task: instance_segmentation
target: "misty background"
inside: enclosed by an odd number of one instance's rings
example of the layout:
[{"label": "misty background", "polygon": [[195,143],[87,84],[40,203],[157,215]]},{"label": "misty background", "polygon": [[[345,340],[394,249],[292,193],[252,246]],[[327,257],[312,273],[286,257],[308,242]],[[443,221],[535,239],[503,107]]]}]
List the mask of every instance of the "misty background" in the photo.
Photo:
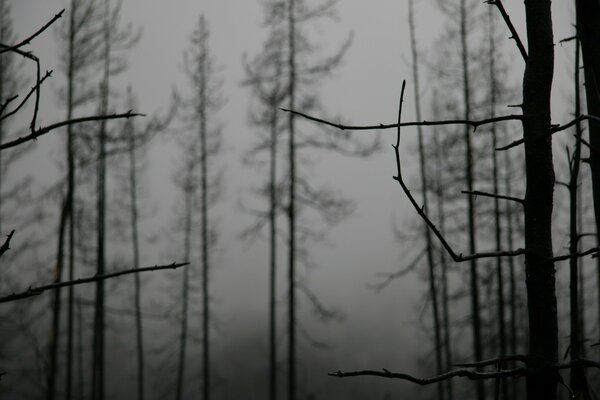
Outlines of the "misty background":
[{"label": "misty background", "polygon": [[[211,280],[212,338],[215,398],[265,398],[267,388],[268,246],[266,231],[251,240],[240,240],[241,232],[253,223],[243,205],[260,205],[250,191],[265,178],[242,162],[243,156],[257,140],[257,129],[249,126],[250,89],[242,86],[245,76],[242,59],[258,54],[267,36],[261,2],[244,0],[216,1],[192,1],[124,0],[120,20],[142,30],[141,41],[127,52],[127,70],[112,79],[111,87],[122,97],[111,104],[112,111],[127,111],[123,96],[129,84],[137,97],[135,111],[149,115],[168,111],[173,90],[184,93],[188,85],[183,69],[183,54],[201,13],[205,15],[210,31],[209,47],[223,85],[224,106],[211,118],[222,125],[224,152],[218,157],[223,173],[223,195],[212,211],[219,239],[214,254]],[[325,305],[343,314],[341,321],[320,322],[307,300],[299,300],[299,321],[307,336],[299,334],[299,386],[303,392],[321,398],[397,398],[428,397],[434,388],[420,388],[404,382],[371,378],[337,379],[326,375],[330,371],[383,368],[426,376],[433,374],[433,357],[424,268],[392,282],[385,290],[377,291],[369,286],[383,281],[381,273],[398,271],[410,261],[406,256],[416,244],[409,236],[421,223],[392,178],[396,171],[392,147],[395,130],[381,132],[382,150],[367,158],[354,158],[323,151],[310,154],[313,165],[307,171],[309,178],[351,198],[356,208],[349,218],[327,230],[326,240],[310,249],[315,267],[300,267],[298,274]],[[323,108],[333,119],[356,124],[395,123],[401,82],[405,78],[412,93],[406,2],[344,0],[337,4],[337,17],[320,22],[314,31],[325,49],[336,49],[351,32],[354,38],[341,65],[319,87]],[[149,144],[143,177],[142,249],[141,266],[183,261],[181,236],[175,232],[178,192],[172,181],[180,150],[173,140],[179,129],[177,120]],[[63,161],[63,131],[56,131],[28,145],[34,149],[21,160],[10,179],[16,182],[28,176],[33,177],[32,196],[47,214],[37,226],[30,226],[42,244],[36,248],[37,265],[30,265],[22,288],[48,282],[56,238],[54,234],[60,199],[56,196],[38,197],[59,180],[59,166]],[[107,366],[110,398],[129,398],[133,385],[133,321],[128,315],[109,314]],[[53,77],[43,86],[39,120],[43,125],[66,118],[58,93],[64,82],[54,26],[27,46],[41,59],[42,69],[54,69]],[[68,5],[66,1],[20,0],[12,2],[12,20],[17,39],[28,35]],[[417,39],[425,63],[444,29],[444,19],[435,2],[422,0],[416,3]],[[144,310],[159,315],[161,302],[172,302],[180,270],[144,274]],[[569,115],[565,107],[571,50],[557,45],[553,118],[563,122]],[[279,308],[281,383],[285,381],[286,257],[283,241],[279,251]],[[149,353],[176,338],[177,327],[156,317],[144,320]],[[148,377],[151,399],[163,395],[174,368],[161,366],[162,355],[148,356]],[[406,128],[402,150],[406,178],[410,186],[418,187],[415,130]],[[571,5],[554,2],[555,39],[571,36]],[[132,267],[119,259],[126,254],[108,223],[108,269]],[[502,45],[514,65],[507,77],[518,89],[523,68],[513,43],[507,39]],[[522,5],[511,1],[506,7],[519,32],[524,32]],[[30,329],[42,349],[48,329],[42,313],[38,325]],[[127,308],[127,294],[108,295],[107,307]],[[42,393],[31,381],[29,386],[8,392],[6,398],[22,398],[22,393]],[[38,304],[32,308],[49,310],[50,294],[23,301]],[[27,377],[10,373],[1,380],[0,386],[29,381]],[[405,102],[403,120],[415,120],[412,98]],[[421,88],[426,99],[431,96],[432,85],[425,72]],[[320,130],[315,124],[297,118],[302,130]],[[132,281],[127,277],[111,284],[117,292]],[[109,190],[109,211],[118,192],[113,186]],[[422,117],[432,121],[436,116],[425,106]],[[12,244],[16,246],[26,233],[17,230]],[[14,363],[27,362],[36,356],[22,354]],[[466,318],[467,307],[455,311],[457,319]],[[33,69],[27,65],[24,73],[32,85]],[[366,131],[352,133],[370,139],[377,133]],[[559,248],[565,238],[556,235]],[[64,16],[56,25],[68,22]],[[197,352],[192,341],[190,353]]]}]

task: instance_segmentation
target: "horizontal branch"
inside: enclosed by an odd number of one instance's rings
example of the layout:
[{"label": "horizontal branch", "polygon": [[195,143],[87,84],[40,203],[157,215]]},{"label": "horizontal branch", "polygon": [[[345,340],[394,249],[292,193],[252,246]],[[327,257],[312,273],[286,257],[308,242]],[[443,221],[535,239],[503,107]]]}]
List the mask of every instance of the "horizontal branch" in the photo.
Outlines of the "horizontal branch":
[{"label": "horizontal branch", "polygon": [[486,372],[481,372],[468,369],[461,369],[448,372],[428,378],[419,378],[408,374],[391,372],[386,369],[379,370],[365,370],[346,372],[339,371],[332,373],[327,374],[339,378],[361,376],[374,376],[392,379],[399,379],[411,382],[423,386],[445,381],[458,377],[463,377],[472,380],[481,380],[502,378],[509,377],[517,377],[526,375],[528,370],[524,367],[514,369]]},{"label": "horizontal branch", "polygon": [[524,200],[521,198],[519,198],[511,196],[502,195],[498,195],[491,193],[474,190],[473,191],[463,190],[461,193],[470,195],[486,197],[496,198],[504,200],[508,200],[516,202],[522,205],[524,204]]},{"label": "horizontal branch", "polygon": [[599,253],[600,253],[600,247],[595,247],[585,251],[554,257],[550,261],[555,262],[562,261],[574,258],[578,258],[586,256],[592,254],[590,255],[595,255]]},{"label": "horizontal branch", "polygon": [[51,290],[94,282],[100,281],[124,275],[145,272],[179,268],[189,264],[187,261],[183,263],[173,263],[169,265],[135,268],[117,271],[101,275],[96,275],[91,277],[78,279],[69,281],[58,282],[37,287],[31,287],[25,291],[18,293],[14,293],[0,298],[0,303],[4,303],[23,299],[39,295],[46,291]]},{"label": "horizontal branch", "polygon": [[14,234],[15,230],[12,230],[7,236],[6,240],[5,241],[0,248],[0,257],[7,251],[10,249],[10,242]]},{"label": "horizontal branch", "polygon": [[54,23],[56,21],[61,18],[65,10],[64,8],[58,13],[48,22],[34,33],[17,44],[12,46],[8,46],[4,44],[0,44],[1,47],[4,47],[0,50],[0,54],[9,51],[14,51],[19,48],[30,43],[34,38],[38,36]]},{"label": "horizontal branch", "polygon": [[336,128],[342,130],[378,130],[412,126],[429,126],[452,125],[466,125],[471,126],[475,129],[482,125],[505,121],[522,120],[524,116],[515,114],[508,115],[484,119],[478,120],[455,119],[435,121],[418,121],[389,124],[367,125],[347,125],[336,123],[300,112],[283,108],[281,110],[304,118],[308,120]]},{"label": "horizontal branch", "polygon": [[76,118],[55,123],[35,130],[30,134],[2,144],[0,144],[0,150],[3,150],[14,147],[29,141],[36,140],[38,137],[48,133],[53,130],[69,125],[88,122],[135,117],[138,116],[145,116],[145,114],[133,113],[131,110],[125,113],[105,115],[100,115]]}]

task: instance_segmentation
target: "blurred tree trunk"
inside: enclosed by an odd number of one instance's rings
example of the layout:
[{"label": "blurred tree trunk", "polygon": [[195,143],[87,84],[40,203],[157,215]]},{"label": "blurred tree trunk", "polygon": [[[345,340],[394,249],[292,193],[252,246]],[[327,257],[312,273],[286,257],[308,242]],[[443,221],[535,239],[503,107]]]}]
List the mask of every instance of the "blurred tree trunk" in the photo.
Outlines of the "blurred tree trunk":
[{"label": "blurred tree trunk", "polygon": [[[434,348],[436,363],[436,373],[439,375],[443,373],[441,330],[440,323],[437,283],[437,275],[435,269],[434,252],[430,229],[424,223],[423,230],[425,238],[427,261],[428,266],[429,294],[432,306],[432,313],[434,332]],[[416,120],[421,121],[419,74],[418,53],[416,38],[414,18],[414,0],[409,0],[408,24],[409,24],[412,61],[412,67]],[[422,127],[417,125],[420,172],[422,205],[425,210],[428,210],[428,179],[426,165],[426,160],[423,137]],[[444,400],[444,383],[436,384],[437,390],[437,396],[439,400]]]},{"label": "blurred tree trunk", "polygon": [[[466,0],[460,0],[460,48],[462,63],[462,74],[464,119],[470,120],[471,116],[471,95],[469,61],[469,52],[467,34],[467,19]],[[479,281],[477,267],[477,261],[474,259],[469,262],[470,272],[470,287],[473,341],[473,353],[476,360],[483,360],[483,354],[481,333],[480,308]],[[473,171],[474,167],[473,158],[473,147],[471,135],[471,126],[465,126],[464,131],[464,140],[466,148],[465,155],[465,178],[468,192],[473,192],[474,180]],[[476,212],[474,200],[474,196],[468,195],[467,200],[468,239],[469,245],[469,251],[472,255],[477,251],[475,217]],[[476,386],[478,400],[485,400],[484,381],[477,381]]]},{"label": "blurred tree trunk", "polygon": [[[296,173],[295,124],[295,116],[291,112],[288,117],[288,125],[289,145],[288,149],[289,169],[289,176],[288,235],[288,283],[289,287],[288,295],[288,400],[296,400],[296,380],[296,211],[295,207]],[[291,111],[296,109],[296,58],[295,41],[296,37],[295,26],[295,0],[288,0],[288,44],[289,48],[288,63],[288,106]]]},{"label": "blurred tree trunk", "polygon": [[[105,273],[106,211],[106,160],[107,124],[103,119],[100,123],[98,137],[97,170],[97,187],[96,191],[97,201],[96,207],[97,211],[97,240],[96,273],[100,275]],[[94,328],[92,400],[104,400],[105,396],[105,289],[103,281],[97,281],[96,286]],[[102,56],[103,70],[103,75],[100,87],[100,107],[99,111],[101,115],[107,114],[109,109],[109,102],[111,42],[110,1],[104,0],[103,52]]]}]

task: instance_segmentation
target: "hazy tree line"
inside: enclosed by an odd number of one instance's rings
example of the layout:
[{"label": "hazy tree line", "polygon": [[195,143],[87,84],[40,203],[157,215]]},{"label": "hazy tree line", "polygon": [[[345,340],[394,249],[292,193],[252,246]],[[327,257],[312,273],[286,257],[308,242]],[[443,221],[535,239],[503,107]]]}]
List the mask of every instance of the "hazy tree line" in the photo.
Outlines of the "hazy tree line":
[{"label": "hazy tree line", "polygon": [[[365,158],[379,150],[380,139],[358,140],[350,131],[397,128],[395,179],[420,217],[408,232],[396,227],[397,237],[408,249],[399,268],[374,287],[393,291],[393,281],[418,270],[425,281],[423,331],[431,341],[422,369],[426,379],[387,370],[324,371],[338,377],[370,375],[408,380],[433,388],[416,393],[446,400],[462,397],[488,398],[592,398],[598,389],[596,356],[600,322],[598,146],[600,51],[600,9],[596,0],[575,0],[572,38],[553,38],[549,0],[530,0],[525,5],[527,32],[516,29],[500,0],[485,5],[468,0],[436,3],[446,20],[441,39],[427,52],[419,47],[419,3],[408,1],[406,33],[410,38],[411,73],[404,78],[413,92],[411,101],[403,86],[396,124],[352,127],[331,122],[319,100],[319,84],[341,64],[353,36],[324,53],[312,28],[336,16],[336,1],[287,0],[262,2],[266,40],[259,53],[243,59],[246,76],[242,86],[251,92],[248,124],[257,135],[256,144],[244,154],[244,162],[261,175],[262,183],[241,200],[241,212],[253,214],[254,224],[240,228],[242,238],[253,241],[265,231],[269,240],[255,242],[269,255],[264,278],[269,281],[268,324],[262,335],[268,350],[261,379],[267,398],[315,398],[298,380],[298,339],[316,347],[323,344],[311,337],[297,311],[302,302],[309,304],[320,321],[340,320],[347,311],[324,304],[310,286],[303,269],[320,264],[310,251],[326,237],[328,229],[350,216],[355,204],[335,188],[317,185],[309,176],[317,153],[330,152]],[[182,59],[189,86],[177,92],[162,111],[140,118],[116,110],[137,110],[135,88],[124,91],[110,84],[127,67],[129,50],[139,41],[142,31],[120,20],[121,1],[71,0],[65,12],[51,21],[57,27],[63,85],[57,92],[64,114],[63,157],[57,182],[38,190],[26,176],[15,183],[11,168],[29,155],[27,143],[0,152],[0,234],[7,235],[0,253],[4,269],[0,282],[8,295],[3,304],[1,393],[12,398],[107,398],[117,396],[124,385],[138,398],[213,398],[219,384],[220,360],[214,356],[214,308],[210,289],[217,250],[219,202],[226,184],[219,110],[228,95],[222,91],[218,60],[212,58],[209,21],[200,15]],[[170,257],[191,264],[169,274],[166,294],[158,292],[164,285],[133,270],[130,278],[105,280],[114,271],[145,266],[144,248],[152,244],[139,225],[149,212],[144,194],[146,153],[156,140],[174,141],[180,152],[172,177],[178,191],[177,212],[172,222]],[[37,138],[39,91],[50,74],[24,75],[22,65],[35,57],[15,46],[9,0],[0,0],[0,151],[20,138]],[[573,47],[571,111],[550,119],[554,43]],[[415,155],[418,177],[405,182],[401,167],[406,151],[400,144],[400,126],[416,126]],[[10,107],[16,93],[33,97],[28,108],[16,108],[15,115],[33,109],[30,127],[12,121]],[[413,104],[415,122],[405,122],[401,102]],[[133,355],[129,368],[113,365],[122,351]],[[320,126],[297,123],[302,116],[318,121]],[[87,275],[95,285],[80,285],[76,280]],[[172,337],[154,339],[159,326]],[[522,86],[513,76],[525,70]],[[455,384],[466,376],[473,384]],[[127,378],[112,369],[129,371]],[[53,211],[44,201],[53,200]]]}]

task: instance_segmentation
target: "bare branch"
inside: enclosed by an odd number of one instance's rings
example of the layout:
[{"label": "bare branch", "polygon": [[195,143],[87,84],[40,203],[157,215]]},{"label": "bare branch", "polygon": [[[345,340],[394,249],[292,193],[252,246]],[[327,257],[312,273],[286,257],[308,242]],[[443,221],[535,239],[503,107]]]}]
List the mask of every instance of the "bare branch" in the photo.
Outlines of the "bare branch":
[{"label": "bare branch", "polygon": [[[542,140],[558,132],[566,130],[571,127],[575,125],[579,122],[585,120],[591,120],[600,121],[600,117],[589,115],[580,115],[569,122],[562,125],[554,125],[549,128],[548,134],[541,137]],[[521,138],[510,143],[509,144],[495,149],[497,151],[502,151],[507,150],[511,148],[516,147],[524,143],[524,139]]]},{"label": "bare branch", "polygon": [[16,230],[12,230],[7,236],[6,240],[5,241],[0,248],[0,257],[7,251],[10,249],[10,242],[12,238],[15,231]]},{"label": "bare branch", "polygon": [[521,198],[519,198],[511,196],[501,195],[497,195],[492,193],[484,192],[477,190],[470,191],[466,190],[462,190],[461,193],[470,195],[486,197],[496,198],[504,200],[508,200],[516,202],[522,205],[524,204],[524,200]]},{"label": "bare branch", "polygon": [[106,120],[144,116],[146,114],[134,113],[131,110],[125,113],[105,115],[100,115],[76,118],[59,122],[35,130],[30,134],[5,143],[0,144],[0,151],[17,146],[28,141],[35,140],[39,137],[51,131],[59,128],[65,126],[79,123]]},{"label": "bare branch", "polygon": [[30,36],[13,46],[8,46],[4,44],[0,44],[0,47],[4,47],[0,50],[0,54],[9,51],[14,51],[23,46],[29,44],[34,38],[38,36],[49,27],[56,21],[61,18],[65,10],[66,9],[62,9],[59,13],[55,15],[52,19]]},{"label": "bare branch", "polygon": [[346,372],[338,371],[333,373],[329,373],[328,375],[340,378],[358,376],[375,376],[392,379],[399,379],[408,381],[423,386],[452,379],[456,377],[464,377],[473,380],[480,380],[510,377],[517,377],[526,375],[528,369],[523,367],[513,369],[488,372],[480,372],[467,369],[461,369],[448,372],[443,374],[428,378],[419,378],[408,374],[391,372],[386,369],[380,371],[374,370],[365,370]]},{"label": "bare branch", "polygon": [[475,129],[482,125],[505,121],[509,121],[516,120],[521,121],[524,116],[515,114],[477,120],[472,120],[456,119],[436,121],[418,121],[390,124],[368,125],[361,126],[353,125],[346,125],[311,116],[307,114],[292,110],[281,108],[282,111],[288,112],[293,114],[318,123],[337,128],[341,130],[377,130],[411,126],[428,126],[451,125],[467,125],[471,126]]},{"label": "bare branch", "polygon": [[526,250],[522,249],[507,251],[480,252],[464,256],[456,253],[432,221],[428,217],[425,212],[423,207],[419,206],[402,178],[401,169],[399,148],[400,142],[400,133],[402,124],[400,123],[404,90],[405,86],[405,81],[403,81],[398,115],[397,132],[397,138],[396,145],[392,145],[394,149],[395,153],[397,169],[397,176],[393,177],[400,185],[405,194],[419,215],[425,222],[441,243],[451,257],[456,262],[462,262],[475,259],[484,258],[490,258],[512,256],[524,255]]},{"label": "bare branch", "polygon": [[517,46],[521,54],[524,61],[527,61],[528,55],[522,41],[521,40],[504,7],[501,0],[488,0],[487,3],[496,6],[500,12],[512,36],[510,38],[515,40]]},{"label": "bare branch", "polygon": [[0,298],[0,303],[5,303],[39,295],[46,291],[88,283],[100,281],[124,275],[144,272],[168,269],[176,269],[189,264],[187,261],[183,263],[173,263],[169,265],[147,267],[122,270],[95,276],[68,281],[58,282],[33,288],[31,287],[24,291],[19,293],[14,293]]},{"label": "bare branch", "polygon": [[367,286],[377,292],[382,290],[387,287],[390,283],[396,279],[401,277],[412,271],[418,263],[426,253],[426,249],[423,249],[409,264],[400,270],[392,273],[380,273],[376,275],[385,277],[384,281],[378,284],[373,284]]},{"label": "bare branch", "polygon": [[597,255],[600,251],[600,247],[595,247],[585,251],[554,257],[549,261],[554,262],[555,262],[567,260],[573,258],[578,258],[586,256],[591,254],[593,255]]},{"label": "bare branch", "polygon": [[[52,76],[52,70],[48,70],[50,71],[46,71],[45,75],[38,81],[36,83],[30,90],[23,100],[19,104],[16,108],[5,114],[0,117],[0,121],[1,121],[17,113],[24,105],[28,100],[38,89],[44,81],[48,78]],[[17,96],[15,96],[8,100],[13,100],[17,98]],[[4,105],[3,108],[4,110]]]}]

